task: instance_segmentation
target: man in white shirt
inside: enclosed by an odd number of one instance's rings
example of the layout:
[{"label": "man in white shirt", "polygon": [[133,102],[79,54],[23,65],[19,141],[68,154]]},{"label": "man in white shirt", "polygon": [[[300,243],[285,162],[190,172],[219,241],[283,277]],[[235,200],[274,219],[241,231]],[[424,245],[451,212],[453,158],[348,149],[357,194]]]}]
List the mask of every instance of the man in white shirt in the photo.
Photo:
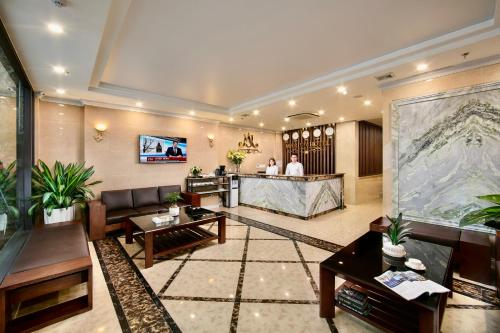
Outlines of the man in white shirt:
[{"label": "man in white shirt", "polygon": [[291,162],[287,164],[286,171],[285,175],[290,176],[302,176],[304,175],[303,166],[299,161],[298,163],[298,156],[296,153],[292,153],[291,158]]}]

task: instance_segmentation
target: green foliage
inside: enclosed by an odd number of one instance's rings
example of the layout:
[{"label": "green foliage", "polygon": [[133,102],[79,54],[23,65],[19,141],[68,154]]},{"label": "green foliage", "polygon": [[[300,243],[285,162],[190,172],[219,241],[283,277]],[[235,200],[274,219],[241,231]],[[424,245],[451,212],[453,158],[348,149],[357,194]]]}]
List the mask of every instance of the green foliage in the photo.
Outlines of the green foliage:
[{"label": "green foliage", "polygon": [[0,214],[6,214],[12,218],[18,218],[19,212],[17,208],[16,197],[16,173],[15,171],[16,161],[14,161],[5,168],[0,169]]},{"label": "green foliage", "polygon": [[490,202],[495,205],[478,210],[470,212],[462,217],[459,223],[459,227],[464,227],[469,225],[478,224],[484,224],[493,228],[500,229],[500,194],[493,194],[489,195],[477,196],[477,198]]},{"label": "green foliage", "polygon": [[175,207],[178,201],[182,199],[179,192],[171,192],[165,196],[165,199],[170,205]]},{"label": "green foliage", "polygon": [[195,166],[193,166],[190,170],[191,174],[195,177],[196,177],[201,174],[202,170],[202,168]]},{"label": "green foliage", "polygon": [[58,161],[56,161],[52,170],[46,165],[43,161],[39,160],[37,165],[33,166],[32,171],[33,194],[32,199],[33,204],[29,210],[30,216],[37,210],[41,210],[46,209],[49,217],[54,209],[67,208],[77,204],[84,208],[87,200],[94,198],[94,194],[89,187],[103,182],[97,181],[87,183],[94,173],[94,167],[85,168],[85,163],[72,163],[65,165]]},{"label": "green foliage", "polygon": [[390,220],[391,224],[388,228],[386,232],[393,246],[394,245],[398,245],[404,243],[406,239],[410,234],[411,228],[407,228],[408,222],[402,224],[402,213],[399,213],[398,218],[390,218],[389,216],[385,216]]},{"label": "green foliage", "polygon": [[229,150],[227,154],[227,158],[233,163],[237,165],[240,165],[246,157],[247,155],[245,152],[237,150]]}]

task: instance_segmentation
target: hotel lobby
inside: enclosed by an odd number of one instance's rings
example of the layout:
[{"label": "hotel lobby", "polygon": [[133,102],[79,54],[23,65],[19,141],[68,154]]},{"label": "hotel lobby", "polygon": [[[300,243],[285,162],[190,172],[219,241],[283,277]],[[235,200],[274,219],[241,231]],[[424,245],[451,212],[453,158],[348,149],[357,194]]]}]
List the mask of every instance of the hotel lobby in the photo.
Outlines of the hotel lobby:
[{"label": "hotel lobby", "polygon": [[1,0],[0,13],[0,332],[500,332],[500,0],[342,1],[314,0],[233,1],[111,0]]}]

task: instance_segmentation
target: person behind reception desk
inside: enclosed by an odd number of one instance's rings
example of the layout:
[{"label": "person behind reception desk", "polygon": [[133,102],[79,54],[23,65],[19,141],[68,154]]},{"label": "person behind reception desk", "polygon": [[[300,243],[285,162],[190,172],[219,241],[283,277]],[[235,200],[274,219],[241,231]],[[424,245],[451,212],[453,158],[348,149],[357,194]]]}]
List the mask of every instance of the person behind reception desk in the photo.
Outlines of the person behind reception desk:
[{"label": "person behind reception desk", "polygon": [[304,174],[303,167],[302,163],[298,162],[298,157],[297,153],[292,153],[291,156],[291,162],[287,164],[286,171],[285,175],[290,176],[303,176]]},{"label": "person behind reception desk", "polygon": [[266,175],[278,175],[278,167],[274,158],[270,158],[268,162],[268,165],[266,169]]}]

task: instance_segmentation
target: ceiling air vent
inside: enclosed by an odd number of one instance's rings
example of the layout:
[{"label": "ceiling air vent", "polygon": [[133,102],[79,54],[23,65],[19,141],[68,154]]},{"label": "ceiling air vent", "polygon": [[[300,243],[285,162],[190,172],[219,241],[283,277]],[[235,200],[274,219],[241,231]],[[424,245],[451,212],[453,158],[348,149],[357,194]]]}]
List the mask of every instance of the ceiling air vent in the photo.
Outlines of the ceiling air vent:
[{"label": "ceiling air vent", "polygon": [[392,72],[388,72],[390,73],[386,73],[379,76],[375,76],[375,79],[379,81],[382,81],[394,78],[395,76],[396,75]]},{"label": "ceiling air vent", "polygon": [[303,112],[301,113],[300,113],[289,115],[287,117],[292,119],[299,120],[304,120],[319,117],[319,115],[314,113],[308,112]]}]

